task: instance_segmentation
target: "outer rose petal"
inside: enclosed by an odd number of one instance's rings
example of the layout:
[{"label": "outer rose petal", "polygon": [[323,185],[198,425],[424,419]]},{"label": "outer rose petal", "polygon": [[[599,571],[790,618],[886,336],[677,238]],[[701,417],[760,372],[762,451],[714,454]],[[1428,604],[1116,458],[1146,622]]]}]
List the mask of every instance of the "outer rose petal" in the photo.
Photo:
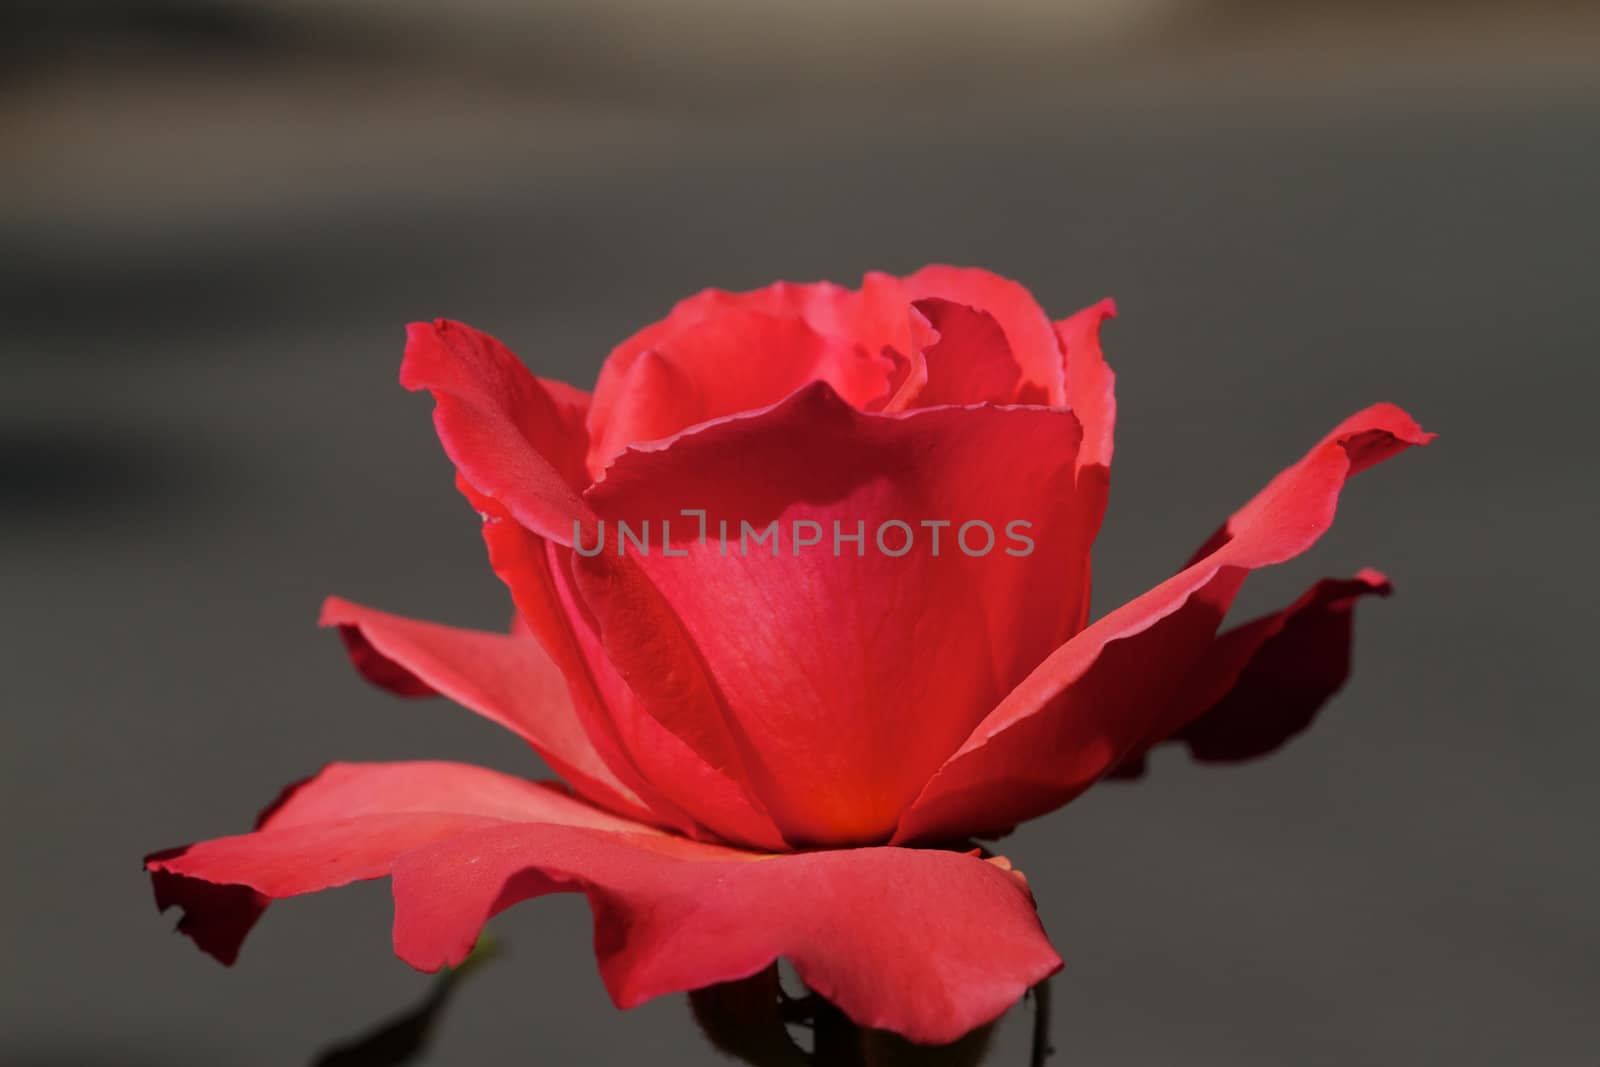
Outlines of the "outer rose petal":
[{"label": "outer rose petal", "polygon": [[522,526],[559,544],[570,544],[575,523],[592,517],[578,495],[584,483],[581,394],[567,386],[556,389],[534,377],[508,349],[494,338],[459,323],[441,320],[410,325],[400,384],[411,390],[430,390],[436,402],[434,421],[441,443],[463,479],[475,491],[500,503]]},{"label": "outer rose petal", "polygon": [[1187,672],[1204,651],[1243,580],[1252,569],[1288,560],[1311,546],[1332,523],[1340,489],[1349,476],[1406,447],[1432,439],[1394,405],[1379,404],[1345,421],[1296,464],[1281,473],[1213,537],[1211,550],[1179,574],[1113,612],[1062,645],[1004,699],[932,779],[902,820],[895,841],[914,841],[993,832],[1056,808],[1081,792],[1153,734]]},{"label": "outer rose petal", "polygon": [[[573,389],[537,379],[499,342],[464,325],[442,321],[412,326],[401,380],[409,389],[430,388],[437,401],[435,420],[443,445],[457,467],[457,485],[483,518],[483,532],[494,570],[510,587],[520,615],[567,681],[576,715],[600,758],[616,777],[659,817],[687,833],[704,835],[707,827],[729,839],[765,847],[782,842],[775,828],[732,784],[719,777],[678,739],[626,701],[609,706],[605,694],[609,665],[591,658],[582,642],[583,620],[569,617],[558,588],[575,528],[593,514],[570,490],[585,484],[584,395]],[[648,777],[695,792],[700,798],[698,821],[652,786]],[[405,679],[385,678],[406,688]]]},{"label": "outer rose petal", "polygon": [[[885,841],[903,807],[975,724],[974,710],[991,706],[1068,634],[1061,599],[1073,600],[1082,562],[1064,553],[1075,515],[1073,460],[1079,431],[1071,413],[1041,408],[936,408],[899,416],[863,415],[819,384],[764,412],[720,422],[680,436],[667,450],[627,453],[588,494],[597,514],[635,529],[672,519],[673,555],[606,552],[577,562],[581,586],[613,660],[650,710],[716,767],[744,775],[792,844],[866,844]],[[987,522],[995,535],[988,554],[969,558],[955,525],[944,527],[938,556],[922,521]],[[797,522],[814,522],[828,543],[798,553],[790,536]],[[776,521],[779,544],[739,546],[742,522],[757,531]],[[710,537],[698,544],[696,524],[677,515],[686,506],[705,508]],[[1030,521],[1031,554],[1006,539],[1013,521]],[[862,532],[865,541],[832,551],[834,521],[846,535]],[[887,551],[869,543],[888,520],[907,523],[911,531],[887,528]],[[717,534],[724,520],[731,535],[724,555]],[[915,540],[908,554],[893,556],[909,531]],[[982,551],[985,536],[974,526],[968,541]]]},{"label": "outer rose petal", "polygon": [[177,929],[223,963],[232,964],[242,941],[271,898],[291,896],[387,875],[395,858],[410,848],[506,820],[538,820],[650,834],[655,831],[596,809],[553,787],[466,765],[437,762],[377,764],[331,764],[315,777],[292,786],[263,812],[253,833],[213,840],[152,855],[146,859],[160,910],[179,905],[186,912]]},{"label": "outer rose petal", "polygon": [[651,822],[649,809],[611,770],[599,756],[585,731],[562,673],[534,639],[462,629],[402,618],[332,597],[325,603],[319,625],[338,627],[360,672],[378,684],[407,696],[440,693],[520,735],[534,747],[556,773],[597,804]]},{"label": "outer rose petal", "polygon": [[394,864],[395,951],[411,964],[427,971],[462,960],[490,916],[522,900],[552,892],[583,891],[594,911],[596,952],[604,982],[619,1007],[630,1007],[659,995],[748,977],[782,956],[791,960],[802,979],[861,1025],[894,1031],[921,1043],[948,1043],[1006,1011],[1029,987],[1061,968],[1060,959],[1045,938],[1023,879],[1000,866],[962,853],[880,847],[763,857],[672,838],[642,838],[570,827],[521,825],[487,829],[412,852]]},{"label": "outer rose petal", "polygon": [[[1322,579],[1288,608],[1247,622],[1219,636],[1186,678],[1176,700],[1153,731],[1148,745],[1168,740],[1182,741],[1201,762],[1235,762],[1258,757],[1276,749],[1309,726],[1315,714],[1349,677],[1354,602],[1366,595],[1389,596],[1393,586],[1381,573],[1368,569],[1349,579]],[[1118,769],[1132,771],[1144,758],[1141,748]]]},{"label": "outer rose petal", "polygon": [[1012,353],[1021,369],[1023,381],[1037,387],[1051,406],[1065,406],[1067,399],[1061,353],[1050,323],[1031,293],[1018,283],[981,269],[931,265],[902,280],[907,297],[913,302],[932,297],[967,305],[992,315],[1002,327]]}]

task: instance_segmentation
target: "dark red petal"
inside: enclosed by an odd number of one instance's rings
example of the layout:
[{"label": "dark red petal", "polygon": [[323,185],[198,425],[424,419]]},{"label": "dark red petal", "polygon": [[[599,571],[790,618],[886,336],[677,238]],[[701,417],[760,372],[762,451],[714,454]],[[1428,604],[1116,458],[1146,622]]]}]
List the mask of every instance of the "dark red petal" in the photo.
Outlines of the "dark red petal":
[{"label": "dark red petal", "polygon": [[412,965],[430,971],[464,959],[489,917],[520,901],[552,892],[584,892],[594,913],[596,951],[604,983],[619,1006],[632,1007],[653,997],[747,977],[786,956],[807,985],[837,1004],[860,1025],[893,1031],[925,1044],[949,1042],[1005,1012],[1029,987],[1060,968],[1060,960],[1045,938],[1023,879],[999,865],[957,852],[879,848],[761,856],[665,837],[647,838],[566,827],[525,825],[491,828],[410,853],[394,865],[395,951]]},{"label": "dark red petal", "polygon": [[196,946],[226,966],[231,966],[237,959],[240,946],[270,902],[269,898],[244,885],[217,884],[172,873],[158,866],[165,860],[181,857],[183,849],[176,849],[152,855],[144,861],[150,872],[156,905],[160,913],[177,906],[180,910],[176,931],[192,939]]},{"label": "dark red petal", "polygon": [[1160,729],[1187,745],[1195,759],[1204,762],[1235,762],[1268,754],[1308,727],[1318,711],[1349,677],[1354,603],[1365,595],[1389,596],[1393,586],[1384,575],[1369,569],[1350,579],[1322,579],[1290,607],[1248,622],[1221,635],[1191,672],[1181,689],[1181,699]]},{"label": "dark red petal", "polygon": [[1037,388],[1043,402],[1053,406],[1064,406],[1067,401],[1061,351],[1050,322],[1030,292],[1018,283],[981,269],[931,265],[902,280],[907,298],[913,302],[933,297],[969,306],[991,314],[1003,329],[1013,356],[1021,369],[1023,381]]},{"label": "dark red petal", "polygon": [[538,820],[644,834],[655,831],[590,806],[556,788],[457,763],[419,762],[382,764],[331,764],[315,777],[292,787],[264,812],[255,832],[164,851],[146,857],[159,910],[177,906],[185,912],[177,928],[224,964],[232,964],[246,935],[270,900],[387,875],[395,858],[411,848],[508,820]]},{"label": "dark red petal", "polygon": [[532,638],[460,629],[384,613],[332,597],[324,605],[320,625],[338,626],[357,666],[365,676],[405,695],[440,693],[518,734],[534,747],[554,771],[585,796],[603,806],[649,822],[649,809],[615,774],[599,756],[574,705],[565,678],[549,657]]},{"label": "dark red petal", "polygon": [[379,651],[363,633],[360,626],[339,624],[329,618],[328,607],[337,597],[325,602],[319,626],[337,625],[338,631],[352,664],[360,675],[369,682],[399,696],[410,698],[424,698],[440,695],[436,689],[398,662]]},{"label": "dark red petal", "polygon": [[[618,560],[615,537],[602,554],[577,562],[583,592],[616,667],[653,714],[721,770],[743,775],[791,843],[862,844],[885,839],[903,807],[988,709],[1067,635],[1083,562],[1069,554],[1076,512],[1073,463],[1079,430],[1071,413],[1041,408],[933,408],[899,416],[863,415],[819,384],[764,412],[726,420],[681,436],[663,451],[626,453],[588,496],[598,516],[655,531],[655,551]],[[779,550],[739,542],[743,522],[758,531],[778,521]],[[828,543],[797,552],[792,537],[796,521],[817,523]],[[898,557],[907,532],[888,526],[884,548],[875,543],[881,522],[910,525],[912,549]],[[708,537],[699,544],[697,521],[678,516],[685,505],[705,509]],[[1031,552],[1006,534],[1008,523],[1030,521]],[[664,556],[659,538],[662,518],[670,521],[676,556]],[[862,545],[831,542],[836,519],[843,534],[865,531]],[[962,552],[959,525],[988,522],[994,544],[974,525]],[[925,521],[946,522],[937,556]],[[722,553],[720,523],[728,522],[729,551]]]},{"label": "dark red petal", "polygon": [[583,462],[586,446],[578,391],[565,387],[557,390],[535,378],[505,346],[487,335],[459,323],[441,320],[410,325],[400,383],[410,390],[429,390],[436,402],[434,421],[441,443],[464,481],[479,493],[500,503],[522,526],[561,545],[572,543],[575,525],[592,518],[578,494],[587,480]]},{"label": "dark red petal", "polygon": [[1170,579],[1103,618],[1061,646],[1005,698],[931,780],[899,826],[897,842],[994,832],[1052,809],[1075,797],[1154,734],[1189,669],[1208,647],[1237,590],[1251,570],[1290,559],[1311,546],[1331,525],[1342,485],[1353,473],[1404,448],[1431,440],[1408,415],[1391,405],[1377,405],[1345,421],[1297,463],[1283,472],[1226,524],[1214,551]]}]

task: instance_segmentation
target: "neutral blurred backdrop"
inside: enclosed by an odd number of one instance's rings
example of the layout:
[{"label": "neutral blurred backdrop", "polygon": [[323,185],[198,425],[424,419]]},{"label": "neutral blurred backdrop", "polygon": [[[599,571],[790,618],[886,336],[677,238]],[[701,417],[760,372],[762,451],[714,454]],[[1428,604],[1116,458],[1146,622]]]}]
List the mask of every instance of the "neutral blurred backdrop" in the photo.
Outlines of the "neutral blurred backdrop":
[{"label": "neutral blurred backdrop", "polygon": [[[273,907],[231,971],[198,953],[154,911],[138,859],[148,850],[242,829],[280,786],[331,759],[452,758],[541,774],[519,743],[445,702],[403,703],[363,686],[313,617],[326,593],[457,624],[500,626],[508,611],[420,400],[395,385],[404,322],[447,314],[501,335],[540,373],[587,385],[609,346],[697,288],[911,270],[928,260],[983,265],[1024,280],[1056,314],[1114,294],[1124,311],[1106,336],[1122,398],[1112,508],[1097,555],[1100,611],[1166,575],[1227,512],[1346,413],[1380,398],[1407,404],[1441,439],[1354,482],[1332,535],[1307,558],[1256,578],[1243,609],[1283,603],[1314,577],[1374,565],[1392,574],[1396,597],[1360,607],[1355,679],[1312,731],[1273,760],[1200,770],[1167,753],[1141,785],[1108,786],[1006,840],[1068,965],[1054,986],[1060,1067],[1425,1064],[1558,1066],[1600,1063],[1594,580],[1600,156],[1600,18],[1586,5],[1292,0],[814,0],[808,4],[723,0],[363,0],[13,1],[0,10],[0,674],[4,876],[0,880],[0,1062],[25,1065],[293,1065],[421,996],[428,982],[391,957],[387,886],[367,884]],[[583,900],[561,895],[517,908],[497,923],[509,954],[473,981],[443,1024],[431,1062],[450,1064],[710,1063],[678,997],[618,1015],[596,979]],[[1023,1063],[1026,1013],[1005,1025],[995,1063]]]}]

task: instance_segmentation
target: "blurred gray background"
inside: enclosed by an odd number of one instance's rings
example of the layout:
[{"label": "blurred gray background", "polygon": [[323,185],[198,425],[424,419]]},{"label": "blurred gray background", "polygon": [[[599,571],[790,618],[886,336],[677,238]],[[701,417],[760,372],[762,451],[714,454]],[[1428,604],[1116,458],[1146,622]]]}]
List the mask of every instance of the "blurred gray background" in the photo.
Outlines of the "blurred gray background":
[{"label": "blurred gray background", "polygon": [[[5,872],[0,882],[0,1062],[22,1065],[292,1065],[419,997],[428,982],[391,957],[387,885],[369,884],[275,906],[230,971],[198,953],[153,908],[138,858],[152,849],[243,829],[280,786],[330,760],[444,757],[541,774],[520,744],[448,703],[403,703],[363,686],[313,618],[326,593],[458,624],[501,626],[508,608],[430,429],[427,403],[395,385],[404,322],[447,314],[501,335],[540,373],[587,385],[609,346],[698,288],[908,270],[930,260],[984,265],[1022,280],[1058,315],[1114,294],[1124,314],[1107,332],[1121,400],[1112,508],[1097,554],[1099,611],[1167,575],[1229,510],[1345,414],[1378,398],[1402,402],[1442,439],[1358,479],[1333,534],[1307,558],[1256,578],[1245,611],[1284,603],[1314,577],[1378,565],[1399,593],[1359,609],[1356,678],[1310,734],[1273,759],[1235,769],[1197,769],[1167,753],[1142,785],[1108,786],[1003,842],[1030,879],[1068,970],[1055,983],[1060,1067],[1600,1063],[1594,576],[1600,154],[1600,20],[1584,5],[1213,0],[737,3],[733,0],[472,0],[445,7],[408,0],[12,3],[0,12],[0,648]],[[497,922],[510,953],[470,985],[442,1026],[431,1062],[450,1064],[710,1063],[679,998],[616,1014],[596,978],[582,898],[561,896],[520,907]],[[1023,1063],[1027,1014],[1017,1011],[992,1062]]]}]

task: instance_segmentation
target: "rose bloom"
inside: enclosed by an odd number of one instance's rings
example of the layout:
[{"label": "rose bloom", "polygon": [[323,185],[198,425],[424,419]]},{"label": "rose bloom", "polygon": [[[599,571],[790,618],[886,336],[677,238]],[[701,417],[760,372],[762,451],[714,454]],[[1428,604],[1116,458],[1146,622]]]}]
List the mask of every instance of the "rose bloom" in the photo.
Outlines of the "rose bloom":
[{"label": "rose bloom", "polygon": [[[1090,552],[1107,500],[1116,402],[1099,338],[1109,300],[1052,324],[1024,287],[985,271],[932,266],[904,278],[869,273],[860,287],[779,283],[751,293],[701,292],[614,349],[592,394],[534,376],[496,339],[448,320],[411,326],[400,381],[435,398],[434,425],[517,611],[509,634],[458,629],[329,599],[321,621],[340,630],[356,667],[370,681],[409,698],[443,694],[528,742],[562,781],[542,783],[452,762],[334,764],[286,790],[249,832],[150,856],[157,905],[183,909],[180,930],[226,964],[269,901],[381,876],[392,879],[396,954],[424,972],[461,962],[492,915],[531,896],[581,891],[592,905],[599,972],[617,1005],[750,977],[785,956],[806,984],[859,1024],[937,1045],[991,1021],[1063,964],[1042,929],[1023,875],[973,844],[1062,806],[1105,777],[1138,774],[1150,747],[1176,740],[1202,761],[1260,756],[1302,729],[1348,673],[1351,604],[1389,587],[1376,571],[1318,583],[1284,610],[1217,632],[1248,573],[1303,553],[1329,528],[1346,478],[1428,437],[1403,410],[1381,403],[1347,418],[1231,516],[1180,571],[1090,623]],[[617,537],[618,523],[656,538],[646,551]],[[739,532],[776,523],[773,541],[740,544]]]}]

